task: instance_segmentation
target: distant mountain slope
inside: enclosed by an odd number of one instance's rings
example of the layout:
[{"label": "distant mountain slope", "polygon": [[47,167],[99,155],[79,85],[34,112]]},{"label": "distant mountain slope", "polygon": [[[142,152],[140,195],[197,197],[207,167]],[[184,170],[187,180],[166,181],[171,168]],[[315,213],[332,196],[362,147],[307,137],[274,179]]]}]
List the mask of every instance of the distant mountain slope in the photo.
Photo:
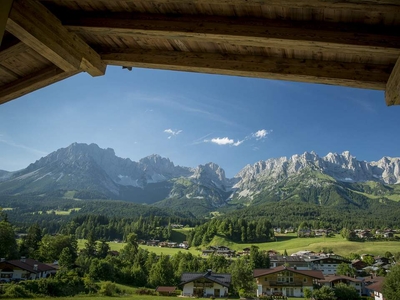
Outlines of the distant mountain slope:
[{"label": "distant mountain slope", "polygon": [[159,207],[191,212],[198,216],[203,216],[227,206],[237,208],[274,202],[297,203],[306,203],[320,206],[356,208],[368,208],[374,202],[400,201],[400,159],[385,157],[376,162],[359,161],[347,151],[341,154],[331,153],[321,158],[314,152],[260,161],[253,165],[247,165],[232,179],[226,178],[224,170],[213,162],[193,168],[177,166],[167,158],[156,155],[151,155],[136,162],[116,156],[113,149],[102,149],[95,144],[75,144],[62,148],[31,164],[25,169],[15,172],[0,171],[0,195],[22,195],[30,193],[49,195],[56,193],[66,198],[91,199],[114,199],[149,204]]},{"label": "distant mountain slope", "polygon": [[253,165],[248,165],[239,172],[235,177],[237,181],[234,186],[235,192],[231,197],[233,202],[249,204],[262,202],[287,200],[308,202],[320,205],[340,205],[344,203],[356,206],[363,206],[368,199],[386,198],[388,200],[400,200],[397,196],[400,192],[393,184],[399,183],[400,177],[400,159],[384,157],[377,162],[371,162],[359,161],[347,151],[341,154],[331,153],[324,157],[320,157],[313,152],[300,155],[295,155],[289,158],[283,157],[259,162]]},{"label": "distant mountain slope", "polygon": [[[4,180],[0,184],[0,193],[10,195],[32,193],[49,193],[60,190],[67,191],[78,191],[73,195],[86,199],[100,198],[126,200],[134,202],[151,204],[166,199],[180,199],[179,192],[186,199],[200,199],[205,197],[210,200],[208,209],[223,205],[230,194],[226,194],[229,182],[225,177],[225,173],[218,165],[211,163],[194,169],[185,167],[175,166],[169,159],[154,155],[146,157],[137,162],[117,157],[112,149],[101,149],[95,144],[81,144],[75,143],[66,148],[62,148],[31,164],[25,169],[12,173],[4,172]],[[181,178],[190,182],[190,186],[181,185],[179,179]]]}]

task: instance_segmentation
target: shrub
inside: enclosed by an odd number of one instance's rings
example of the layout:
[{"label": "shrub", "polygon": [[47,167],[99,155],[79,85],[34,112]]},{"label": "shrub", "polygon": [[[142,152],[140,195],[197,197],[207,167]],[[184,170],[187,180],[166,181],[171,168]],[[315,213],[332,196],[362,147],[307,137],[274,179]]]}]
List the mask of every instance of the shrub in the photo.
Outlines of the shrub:
[{"label": "shrub", "polygon": [[5,288],[5,292],[3,296],[5,298],[33,298],[34,296],[33,294],[20,285],[12,284],[13,285],[9,285]]},{"label": "shrub", "polygon": [[116,294],[118,290],[115,284],[109,281],[104,281],[106,282],[102,282],[101,284],[99,293],[104,296],[112,296]]},{"label": "shrub", "polygon": [[151,290],[152,289],[143,288],[139,288],[136,290],[136,294],[141,295],[154,295],[156,294],[155,291]]}]

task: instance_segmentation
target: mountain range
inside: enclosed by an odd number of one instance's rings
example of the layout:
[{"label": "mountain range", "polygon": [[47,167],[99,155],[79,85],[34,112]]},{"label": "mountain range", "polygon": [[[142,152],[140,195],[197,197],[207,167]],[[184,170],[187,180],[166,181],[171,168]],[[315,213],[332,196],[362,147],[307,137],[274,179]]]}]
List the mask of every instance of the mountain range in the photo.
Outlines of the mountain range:
[{"label": "mountain range", "polygon": [[335,206],[366,207],[372,201],[400,201],[400,158],[385,157],[375,162],[359,161],[347,151],[340,154],[330,153],[322,158],[313,152],[306,152],[300,155],[270,159],[246,166],[233,178],[226,178],[224,170],[213,162],[193,168],[177,166],[167,158],[156,155],[147,156],[137,162],[117,157],[113,149],[102,149],[95,144],[86,144],[74,143],[67,147],[59,149],[31,164],[25,169],[14,172],[0,171],[0,195],[18,195],[32,193],[43,194],[61,191],[67,197],[78,199],[109,199],[122,200],[194,212],[198,216],[230,207],[237,208],[269,202],[275,202],[284,200],[306,202],[318,205]]}]

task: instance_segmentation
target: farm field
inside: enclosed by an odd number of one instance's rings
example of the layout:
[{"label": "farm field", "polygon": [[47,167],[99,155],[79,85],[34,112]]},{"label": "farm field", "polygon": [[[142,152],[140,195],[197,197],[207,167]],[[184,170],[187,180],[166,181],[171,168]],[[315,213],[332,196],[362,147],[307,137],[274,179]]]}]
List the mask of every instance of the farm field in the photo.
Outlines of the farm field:
[{"label": "farm field", "polygon": [[[324,248],[332,249],[335,254],[347,256],[350,253],[364,254],[362,253],[369,253],[383,256],[388,251],[394,253],[399,251],[400,247],[400,241],[374,241],[360,242],[348,241],[344,239],[339,235],[329,238],[325,237],[309,238],[297,238],[296,234],[292,233],[293,234],[284,234],[276,236],[276,241],[272,242],[255,244],[239,243],[235,243],[227,240],[223,237],[216,235],[210,244],[215,246],[220,245],[227,246],[234,250],[240,251],[244,248],[254,245],[258,246],[262,250],[275,250],[282,253],[286,250],[289,255],[300,250],[309,250],[318,252]],[[144,245],[140,245],[140,247],[158,255],[162,253],[168,255],[174,255],[180,251],[185,252],[190,252],[195,255],[201,255],[201,251],[197,250],[193,247],[188,250],[177,248],[164,248]],[[119,251],[124,247],[125,243],[121,243],[109,242],[111,250]],[[85,240],[82,239],[77,241],[79,249],[85,248],[84,247]]]},{"label": "farm field", "polygon": [[[102,299],[119,299],[124,300],[122,299],[144,300],[161,300],[182,299],[192,299],[190,298],[175,297],[167,296],[162,296],[140,295],[135,295],[117,296],[109,297],[97,295],[95,296],[91,295],[83,296],[85,295],[81,296],[67,297],[62,297],[56,298],[54,299],[61,300],[81,300]],[[50,298],[46,297],[42,297],[44,298],[35,298],[33,299],[40,300],[47,300]],[[305,298],[290,298],[289,296],[288,300],[301,300]],[[237,298],[227,298],[229,299],[239,299]],[[198,298],[201,299],[210,299],[208,298]],[[20,298],[18,299],[14,299],[16,300],[20,300]]]},{"label": "farm field", "polygon": [[[184,253],[190,252],[195,255],[200,255],[202,251],[199,251],[194,248],[187,250],[179,248],[173,248],[159,247],[143,245],[139,245],[140,248],[156,253],[158,255],[162,254],[169,255],[173,255],[178,253],[179,252],[186,252]],[[120,243],[112,242],[113,241],[109,242],[110,249],[115,251],[119,251],[127,244],[125,243]],[[78,248],[82,250],[85,246],[86,239],[79,239],[78,242]]]},{"label": "farm field", "polygon": [[[335,254],[343,255],[345,256],[352,252],[360,254],[365,253],[370,253],[383,256],[386,251],[394,253],[399,251],[400,247],[400,242],[396,241],[376,241],[358,242],[348,241],[344,239],[339,235],[333,237],[301,238],[297,238],[296,233],[284,234],[276,236],[276,241],[272,242],[255,244],[262,250],[275,250],[282,253],[286,250],[290,254],[302,250],[309,250],[318,252],[324,248],[332,249]],[[253,244],[239,244],[228,241],[223,237],[215,236],[211,243],[213,245],[224,245],[229,247],[234,250],[241,250],[244,248],[249,247]]]}]

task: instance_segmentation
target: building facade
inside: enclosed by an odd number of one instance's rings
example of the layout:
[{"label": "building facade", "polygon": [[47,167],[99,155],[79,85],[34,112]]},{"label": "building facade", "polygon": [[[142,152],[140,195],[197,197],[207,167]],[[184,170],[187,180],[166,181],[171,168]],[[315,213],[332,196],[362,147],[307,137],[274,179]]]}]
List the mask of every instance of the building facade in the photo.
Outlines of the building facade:
[{"label": "building facade", "polygon": [[299,270],[294,268],[283,266],[269,269],[258,269],[254,270],[253,275],[256,281],[257,287],[257,297],[264,296],[275,296],[298,297],[303,297],[305,288],[313,290],[313,285],[319,280],[323,279],[324,277],[322,272],[318,270]]}]

